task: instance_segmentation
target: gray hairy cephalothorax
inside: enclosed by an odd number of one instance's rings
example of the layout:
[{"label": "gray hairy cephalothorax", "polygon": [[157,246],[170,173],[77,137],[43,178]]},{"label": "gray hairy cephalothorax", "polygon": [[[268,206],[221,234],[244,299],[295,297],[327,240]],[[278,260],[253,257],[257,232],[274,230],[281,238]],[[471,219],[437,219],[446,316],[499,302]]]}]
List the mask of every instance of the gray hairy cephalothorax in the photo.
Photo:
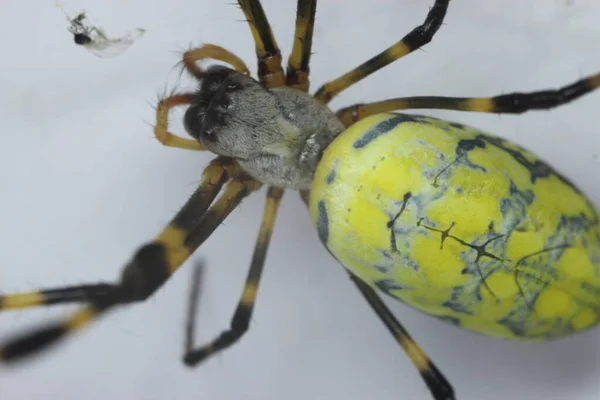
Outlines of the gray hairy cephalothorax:
[{"label": "gray hairy cephalothorax", "polygon": [[214,66],[206,71],[195,100],[186,112],[184,122],[187,132],[213,153],[234,158],[247,173],[257,180],[266,184],[291,189],[309,189],[311,184],[315,169],[323,151],[336,136],[344,130],[344,126],[329,108],[315,100],[312,96],[289,87],[266,88],[253,78],[226,67]]}]

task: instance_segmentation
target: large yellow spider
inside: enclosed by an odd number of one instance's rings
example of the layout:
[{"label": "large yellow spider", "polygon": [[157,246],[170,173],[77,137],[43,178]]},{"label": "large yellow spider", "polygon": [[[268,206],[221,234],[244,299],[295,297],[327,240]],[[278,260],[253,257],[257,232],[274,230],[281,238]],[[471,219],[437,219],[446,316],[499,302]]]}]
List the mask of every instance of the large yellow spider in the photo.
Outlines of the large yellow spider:
[{"label": "large yellow spider", "polygon": [[[346,107],[334,113],[325,105],[349,86],[428,43],[442,25],[450,0],[436,0],[423,22],[394,45],[340,77],[321,86],[313,96],[308,95],[310,59],[316,0],[299,0],[294,46],[285,73],[278,47],[259,1],[239,1],[253,34],[258,60],[258,81],[251,78],[245,62],[220,46],[208,45],[185,52],[182,65],[201,83],[198,91],[178,93],[159,101],[154,132],[161,144],[178,148],[213,152],[218,156],[205,168],[200,186],[168,225],[153,241],[142,246],[128,263],[119,282],[73,286],[0,296],[0,310],[75,302],[86,305],[64,321],[16,337],[0,347],[0,359],[6,363],[33,354],[84,327],[117,306],[145,300],[161,287],[248,195],[267,184],[266,207],[246,283],[230,329],[208,344],[195,349],[189,331],[184,362],[192,366],[236,342],[248,328],[276,215],[284,189],[298,190],[309,207],[319,239],[347,269],[360,292],[410,357],[435,399],[455,399],[454,389],[377,296],[376,289],[446,321],[473,331],[513,339],[548,339],[567,335],[597,325],[600,306],[600,254],[598,217],[592,204],[565,178],[531,153],[509,142],[459,124],[416,115],[389,113],[409,109],[441,109],[491,113],[517,113],[560,106],[600,87],[600,72],[556,90],[509,94],[488,98],[408,97]],[[177,136],[168,131],[168,112],[177,105],[188,105],[184,124],[192,139]],[[232,68],[217,66],[201,69],[197,63],[206,58],[228,63]]]}]

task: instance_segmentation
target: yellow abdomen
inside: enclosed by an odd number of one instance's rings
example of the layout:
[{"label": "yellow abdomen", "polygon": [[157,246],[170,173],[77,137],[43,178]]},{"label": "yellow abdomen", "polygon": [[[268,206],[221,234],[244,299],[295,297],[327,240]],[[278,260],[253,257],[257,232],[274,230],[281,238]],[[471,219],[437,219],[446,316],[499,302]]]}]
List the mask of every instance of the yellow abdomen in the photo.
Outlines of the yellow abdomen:
[{"label": "yellow abdomen", "polygon": [[425,312],[467,329],[494,336],[517,339],[549,339],[584,330],[598,323],[600,311],[600,235],[598,214],[584,195],[561,175],[534,155],[512,143],[465,126],[428,117],[402,114],[378,114],[360,121],[341,134],[326,150],[316,172],[311,191],[310,206],[311,217],[321,240],[342,264],[370,285]]}]

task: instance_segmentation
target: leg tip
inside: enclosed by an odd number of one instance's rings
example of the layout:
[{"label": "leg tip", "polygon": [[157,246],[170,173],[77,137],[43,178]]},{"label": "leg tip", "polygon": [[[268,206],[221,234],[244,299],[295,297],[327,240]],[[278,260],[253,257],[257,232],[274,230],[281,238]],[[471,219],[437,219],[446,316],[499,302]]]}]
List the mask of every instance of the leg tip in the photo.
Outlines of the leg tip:
[{"label": "leg tip", "polygon": [[197,352],[192,351],[184,355],[183,359],[182,360],[185,366],[190,367],[190,368],[194,367],[204,360],[205,360],[208,355],[209,354],[203,351]]}]

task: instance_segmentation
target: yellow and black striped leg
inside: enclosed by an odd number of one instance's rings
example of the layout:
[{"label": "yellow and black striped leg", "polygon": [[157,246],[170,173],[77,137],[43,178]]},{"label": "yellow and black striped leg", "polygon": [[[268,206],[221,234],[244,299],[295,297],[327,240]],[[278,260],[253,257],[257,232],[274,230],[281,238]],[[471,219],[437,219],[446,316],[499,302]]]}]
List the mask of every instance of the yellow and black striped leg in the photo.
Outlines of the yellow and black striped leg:
[{"label": "yellow and black striped leg", "polygon": [[282,59],[281,54],[271,29],[270,25],[259,0],[237,0],[244,13],[252,33],[254,39],[258,61],[258,73],[259,81],[264,85],[268,87],[281,86],[285,86],[285,78],[282,66]]},{"label": "yellow and black striped leg", "polygon": [[245,63],[237,56],[231,52],[219,46],[211,44],[207,44],[198,48],[192,49],[185,52],[182,61],[185,68],[192,75],[199,79],[203,79],[203,71],[197,64],[197,62],[205,59],[211,59],[224,62],[229,64],[236,70],[241,73],[248,75],[250,74],[249,70]]},{"label": "yellow and black striped leg", "polygon": [[195,140],[183,138],[173,134],[168,131],[168,115],[171,108],[181,105],[186,105],[190,104],[194,101],[195,95],[194,93],[183,93],[179,94],[175,94],[160,100],[156,109],[156,124],[154,127],[154,134],[157,140],[166,146],[174,147],[183,149],[203,151],[207,149]]},{"label": "yellow and black striped leg", "polygon": [[533,110],[544,110],[560,106],[575,100],[595,90],[600,88],[600,72],[558,89],[537,91],[528,93],[521,93],[517,92],[493,97],[470,98],[462,97],[418,96],[392,99],[366,104],[356,104],[339,110],[336,114],[341,121],[347,126],[370,115],[385,112],[410,109],[440,109],[477,112],[518,114]]},{"label": "yellow and black striped leg", "polygon": [[[349,275],[369,304],[405,351],[413,363],[417,368],[426,384],[436,400],[455,400],[454,390],[448,381],[412,338],[407,331],[395,317],[372,288],[351,272],[348,271]],[[301,190],[300,196],[305,205],[309,206],[310,190]]]},{"label": "yellow and black striped leg", "polygon": [[455,395],[454,390],[449,382],[412,338],[379,297],[375,291],[354,274],[350,273],[351,278],[372,308],[377,314],[404,350],[418,370],[433,396],[437,400],[451,400],[455,399]]},{"label": "yellow and black striped leg", "polygon": [[[261,226],[251,263],[241,298],[231,322],[230,329],[222,333],[213,341],[197,349],[193,349],[193,338],[195,327],[195,306],[191,305],[189,309],[188,320],[186,332],[184,363],[189,366],[196,365],[210,356],[229,347],[240,339],[248,329],[256,298],[268,248],[273,230],[279,204],[284,192],[282,188],[270,187],[267,194],[267,198]],[[199,289],[196,285],[192,291],[191,301],[196,302]]]},{"label": "yellow and black striped leg", "polygon": [[[241,175],[241,169],[233,164],[232,159],[225,157],[215,157],[204,170],[202,180],[200,185],[187,202],[158,237],[161,241],[168,240],[163,238],[177,235],[177,232],[186,232],[191,231],[198,225],[200,220],[204,215],[207,209],[223,186],[231,177]],[[103,297],[116,285],[112,284],[98,284],[96,285],[82,285],[74,287],[59,288],[18,294],[0,296],[0,311],[20,309],[65,303],[93,301],[95,297]],[[185,233],[178,234],[185,235]]]},{"label": "yellow and black striped leg", "polygon": [[288,60],[288,65],[286,73],[286,85],[295,88],[304,92],[308,92],[309,86],[309,68],[312,45],[313,31],[317,4],[317,0],[298,0],[297,10],[295,36],[292,52]]},{"label": "yellow and black striped leg", "polygon": [[[201,186],[195,192],[166,228],[151,242],[141,247],[124,269],[120,283],[78,286],[56,290],[44,290],[33,293],[2,296],[0,303],[6,308],[21,308],[50,303],[54,304],[67,302],[82,301],[88,304],[68,319],[53,324],[49,324],[27,334],[17,336],[0,346],[0,360],[7,362],[22,358],[56,343],[65,336],[88,325],[109,309],[115,306],[145,300],[161,287],[194,251],[202,244],[241,201],[253,191],[259,188],[260,184],[250,178],[240,174],[240,170],[232,164],[230,160],[219,157],[205,169]],[[208,208],[231,175],[233,177],[219,198]],[[45,294],[50,294],[51,302],[44,298]]]},{"label": "yellow and black striped leg", "polygon": [[315,94],[315,98],[323,103],[327,103],[334,97],[350,86],[394,61],[420,48],[431,41],[434,35],[441,26],[450,2],[450,0],[435,0],[434,4],[427,15],[423,24],[416,27],[402,39],[387,49],[350,71],[338,78],[323,85]]}]

